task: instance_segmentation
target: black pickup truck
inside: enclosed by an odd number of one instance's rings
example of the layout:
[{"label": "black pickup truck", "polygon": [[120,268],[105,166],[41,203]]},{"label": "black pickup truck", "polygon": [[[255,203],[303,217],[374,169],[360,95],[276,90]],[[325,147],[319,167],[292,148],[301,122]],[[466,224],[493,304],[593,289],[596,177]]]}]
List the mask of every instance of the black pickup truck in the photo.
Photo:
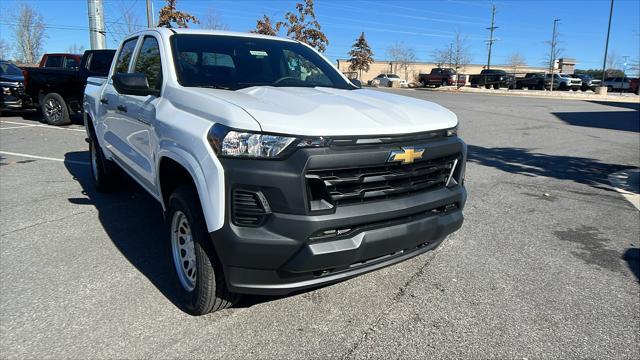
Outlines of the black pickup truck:
[{"label": "black pickup truck", "polygon": [[469,81],[472,87],[478,87],[483,86],[488,89],[492,87],[495,89],[498,89],[502,87],[513,88],[515,85],[515,80],[514,76],[509,74],[503,70],[490,69],[486,69],[481,71],[481,73],[477,75],[470,75]]},{"label": "black pickup truck", "polygon": [[545,86],[545,73],[528,73],[522,78],[516,78],[516,89],[521,89],[526,88],[530,90],[543,90]]},{"label": "black pickup truck", "polygon": [[107,76],[116,50],[86,50],[83,56],[80,65],[77,69],[49,68],[23,68],[26,95],[31,98],[33,104],[40,108],[45,122],[52,125],[65,125],[71,123],[70,114],[81,111],[85,85],[88,77]]}]

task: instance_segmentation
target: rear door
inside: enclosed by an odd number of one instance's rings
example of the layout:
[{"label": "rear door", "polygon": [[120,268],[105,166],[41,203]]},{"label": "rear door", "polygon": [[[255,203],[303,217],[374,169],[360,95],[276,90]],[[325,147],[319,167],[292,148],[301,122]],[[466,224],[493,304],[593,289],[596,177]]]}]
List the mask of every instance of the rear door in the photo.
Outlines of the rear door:
[{"label": "rear door", "polygon": [[[120,101],[122,120],[120,125],[126,137],[127,152],[125,160],[129,166],[135,169],[135,173],[139,176],[139,180],[151,190],[157,190],[155,168],[155,152],[157,141],[154,130],[156,114],[156,108],[160,100],[160,96],[149,95],[143,96],[120,94]],[[160,93],[163,83],[163,76],[160,45],[158,39],[151,35],[145,35],[137,49],[130,72],[145,74],[150,88],[155,89]]]}]

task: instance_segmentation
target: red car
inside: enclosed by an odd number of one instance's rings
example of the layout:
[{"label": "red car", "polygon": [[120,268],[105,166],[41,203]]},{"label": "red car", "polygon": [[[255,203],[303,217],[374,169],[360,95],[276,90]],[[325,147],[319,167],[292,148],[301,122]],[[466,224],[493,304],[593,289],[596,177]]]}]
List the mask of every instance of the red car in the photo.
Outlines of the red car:
[{"label": "red car", "polygon": [[74,69],[78,69],[81,62],[82,56],[81,54],[59,53],[51,53],[49,54],[44,54],[39,64],[39,68],[53,68]]},{"label": "red car", "polygon": [[636,95],[640,95],[640,78],[635,78],[630,80],[629,89],[629,91],[635,93]]}]

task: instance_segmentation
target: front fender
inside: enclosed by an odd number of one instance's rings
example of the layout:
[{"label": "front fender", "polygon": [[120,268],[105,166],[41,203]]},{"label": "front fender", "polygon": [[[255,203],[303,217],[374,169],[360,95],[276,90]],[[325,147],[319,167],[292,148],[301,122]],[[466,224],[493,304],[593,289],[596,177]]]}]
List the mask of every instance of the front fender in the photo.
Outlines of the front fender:
[{"label": "front fender", "polygon": [[[215,231],[221,228],[224,223],[225,196],[224,185],[224,171],[220,163],[215,155],[211,154],[202,157],[199,162],[192,154],[174,144],[164,144],[158,153],[156,165],[157,183],[161,194],[162,192],[162,185],[160,181],[160,164],[162,159],[166,157],[176,162],[185,168],[190,175],[196,187],[209,233]],[[163,209],[166,210],[168,204],[164,204],[164,198],[161,198]]]}]

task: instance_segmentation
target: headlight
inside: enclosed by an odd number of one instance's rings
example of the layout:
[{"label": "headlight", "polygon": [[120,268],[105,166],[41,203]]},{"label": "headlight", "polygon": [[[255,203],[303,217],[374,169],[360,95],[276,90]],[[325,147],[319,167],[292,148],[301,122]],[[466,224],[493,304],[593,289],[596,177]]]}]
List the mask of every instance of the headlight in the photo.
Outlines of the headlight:
[{"label": "headlight", "polygon": [[208,139],[212,147],[217,154],[222,157],[267,159],[276,159],[281,158],[295,149],[295,147],[315,147],[324,146],[325,142],[314,139],[301,139],[296,137],[262,133],[231,129],[221,124],[215,124],[209,132]]},{"label": "headlight", "polygon": [[446,130],[446,136],[448,137],[452,137],[457,136],[458,130],[457,126],[453,128],[451,128]]},{"label": "headlight", "polygon": [[7,87],[0,86],[0,92],[1,92],[5,95],[11,95],[11,88]]}]

